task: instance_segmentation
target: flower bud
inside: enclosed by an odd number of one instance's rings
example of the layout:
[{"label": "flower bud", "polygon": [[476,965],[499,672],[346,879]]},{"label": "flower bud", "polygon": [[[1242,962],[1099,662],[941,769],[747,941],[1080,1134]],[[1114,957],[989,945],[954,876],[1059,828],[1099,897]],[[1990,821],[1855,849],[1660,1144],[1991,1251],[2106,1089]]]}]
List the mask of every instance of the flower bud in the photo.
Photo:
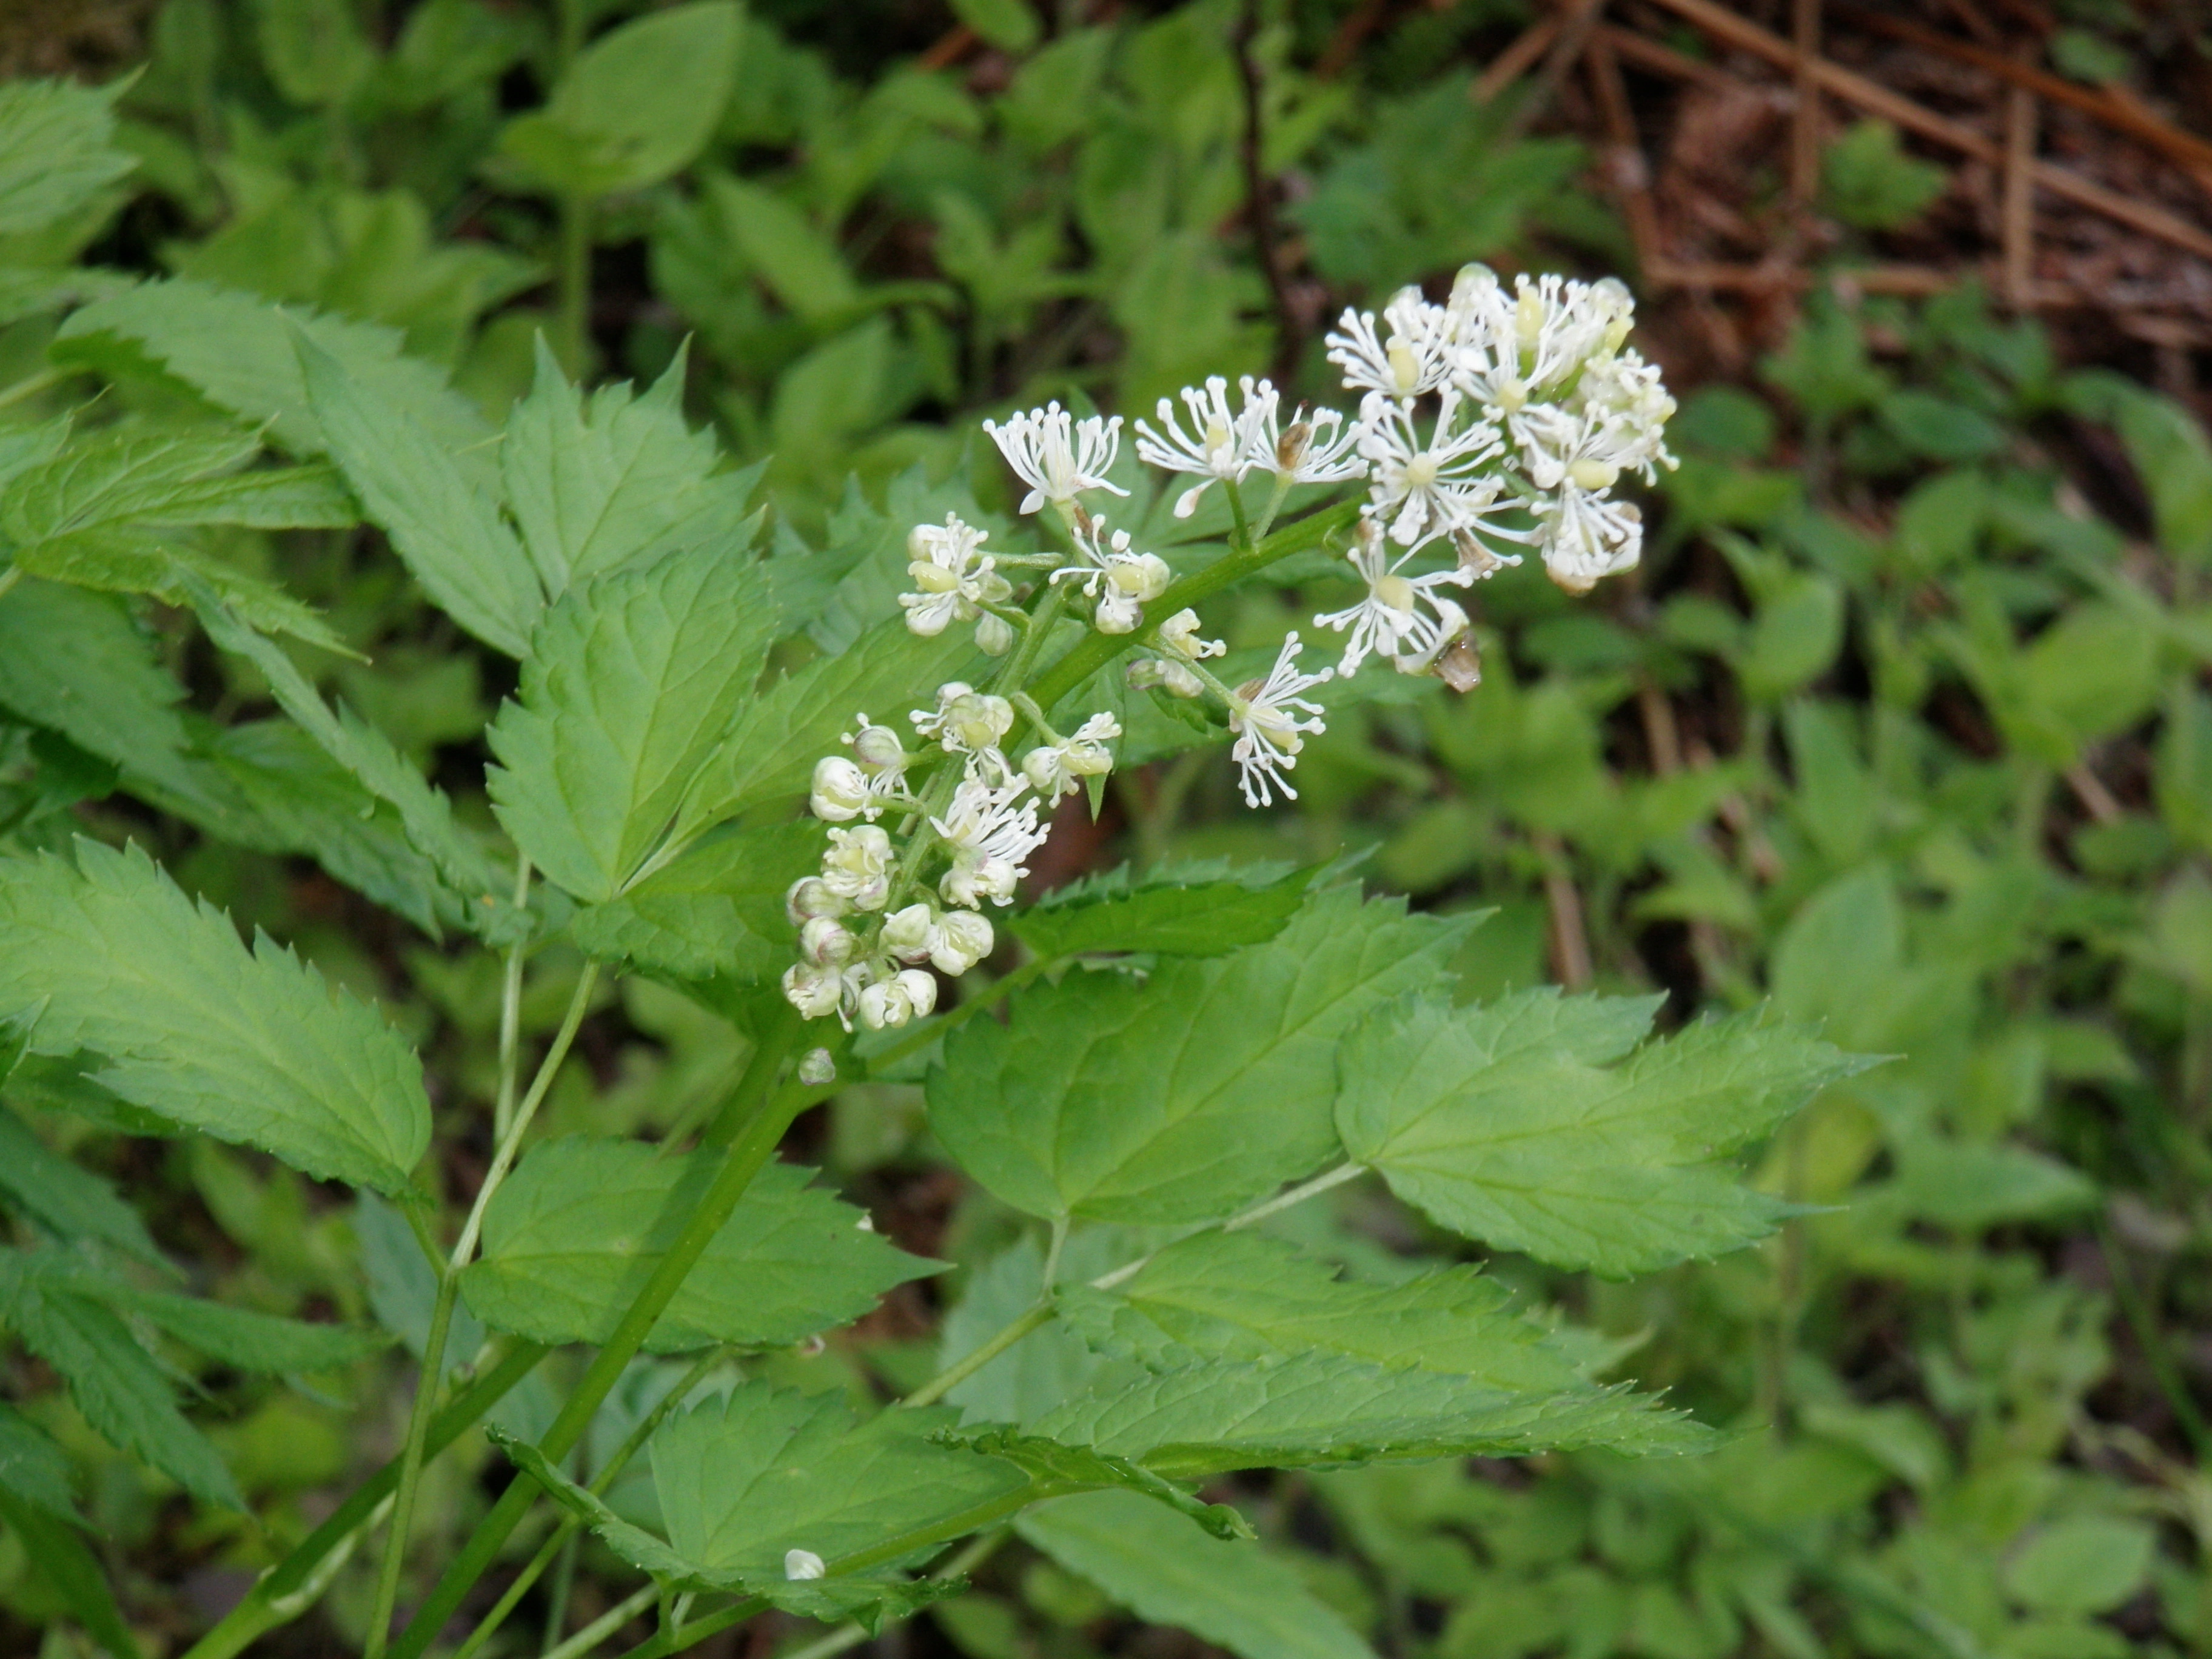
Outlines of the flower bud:
[{"label": "flower bud", "polygon": [[810,806],[815,817],[831,823],[844,823],[861,815],[871,804],[867,777],[852,760],[840,756],[828,756],[817,762],[813,771]]},{"label": "flower bud", "polygon": [[820,1086],[836,1080],[837,1072],[834,1059],[827,1048],[817,1047],[807,1053],[799,1062],[797,1071],[798,1080],[809,1086]]},{"label": "flower bud", "polygon": [[904,767],[909,759],[896,732],[889,726],[872,723],[862,714],[859,731],[853,739],[854,756],[862,766],[878,773],[896,770]]},{"label": "flower bud", "polygon": [[901,970],[895,981],[908,998],[914,1017],[926,1017],[933,1012],[938,994],[937,980],[929,973],[917,968]]},{"label": "flower bud", "polygon": [[1014,644],[1014,631],[1007,622],[994,614],[986,613],[978,619],[975,629],[975,641],[978,649],[991,657],[1004,656]]},{"label": "flower bud", "polygon": [[808,963],[823,967],[839,966],[852,958],[856,943],[852,934],[839,920],[828,917],[817,917],[805,921],[799,933],[799,952]]},{"label": "flower bud", "polygon": [[787,1579],[792,1581],[820,1579],[824,1577],[826,1567],[822,1557],[809,1551],[795,1548],[787,1552],[784,1565]]},{"label": "flower bud", "polygon": [[1125,669],[1125,682],[1131,690],[1146,690],[1162,685],[1164,665],[1159,659],[1147,658],[1131,660]]},{"label": "flower bud", "polygon": [[1161,623],[1158,636],[1162,647],[1190,661],[1224,653],[1225,646],[1223,642],[1206,641],[1196,637],[1200,621],[1194,611],[1186,607]]},{"label": "flower bud", "polygon": [[935,946],[929,957],[933,966],[948,975],[958,976],[990,953],[994,941],[994,931],[988,920],[972,911],[957,910],[945,915],[939,921]]},{"label": "flower bud", "polygon": [[926,902],[915,902],[886,917],[880,937],[881,946],[885,952],[908,963],[918,962],[930,956],[936,942],[937,918],[932,908]]},{"label": "flower bud", "polygon": [[1162,662],[1161,682],[1163,688],[1176,696],[1187,699],[1201,696],[1206,688],[1194,670],[1183,662]]},{"label": "flower bud", "polygon": [[1158,597],[1172,581],[1172,573],[1166,562],[1157,555],[1146,553],[1116,557],[1111,563],[1107,573],[1110,583],[1121,592],[1143,602]]},{"label": "flower bud", "polygon": [[795,927],[814,918],[842,916],[850,908],[848,902],[819,877],[805,877],[794,883],[787,892],[786,902],[787,915]]},{"label": "flower bud", "polygon": [[1286,475],[1295,473],[1304,459],[1315,431],[1312,422],[1303,417],[1303,413],[1282,434],[1278,442],[1276,454],[1276,471]]},{"label": "flower bud", "polygon": [[781,981],[785,997],[805,1018],[820,1018],[837,1012],[842,1000],[843,988],[841,976],[837,971],[802,963],[787,968]]}]

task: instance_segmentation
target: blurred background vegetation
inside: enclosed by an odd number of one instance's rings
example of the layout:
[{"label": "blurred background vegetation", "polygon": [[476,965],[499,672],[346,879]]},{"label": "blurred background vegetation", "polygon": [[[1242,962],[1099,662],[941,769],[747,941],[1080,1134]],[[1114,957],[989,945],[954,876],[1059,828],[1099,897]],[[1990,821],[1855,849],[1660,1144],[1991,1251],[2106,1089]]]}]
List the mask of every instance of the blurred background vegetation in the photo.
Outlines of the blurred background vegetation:
[{"label": "blurred background vegetation", "polygon": [[[1603,1330],[1628,1368],[1735,1436],[1706,1460],[1390,1468],[1226,1485],[1326,1600],[1390,1659],[2212,1656],[2212,465],[2196,403],[2212,295],[2198,119],[2212,106],[2212,9],[2153,0],[1894,0],[1870,9],[1736,1],[1732,15],[1780,40],[1812,21],[1818,51],[1911,106],[1875,120],[1861,97],[1793,114],[1792,73],[1682,5],[1508,0],[753,0],[730,52],[701,51],[695,12],[583,0],[17,0],[0,12],[0,73],[112,83],[135,170],[64,232],[0,240],[0,421],[42,414],[60,306],[135,272],[182,276],[389,325],[495,415],[526,389],[541,331],[573,369],[612,380],[681,370],[688,414],[766,471],[773,537],[854,564],[951,502],[1010,505],[977,417],[1051,395],[1134,414],[1206,372],[1272,374],[1303,397],[1329,396],[1318,341],[1337,311],[1477,260],[1629,277],[1683,408],[1643,571],[1573,606],[1528,570],[1482,589],[1483,684],[1346,708],[1302,760],[1297,810],[1247,814],[1217,752],[1126,771],[1099,817],[1065,817],[1036,871],[1041,887],[1129,859],[1367,855],[1370,878],[1433,908],[1492,910],[1461,965],[1478,994],[1537,981],[1667,991],[1669,1020],[1766,1001],[1892,1063],[1829,1091],[1765,1155],[1758,1179],[1809,1208],[1765,1248],[1621,1285],[1498,1262],[1524,1295]],[[150,1649],[180,1648],[397,1442],[404,1392],[333,1400],[222,1376],[207,1381],[227,1452],[274,1529],[189,1509],[87,1432],[24,1359],[9,1390],[103,1474],[88,1507]],[[448,1078],[480,1088],[495,1064],[497,966],[402,928],[295,858],[239,854],[130,801],[88,756],[74,799],[0,799],[151,842],[182,878],[382,1001]],[[410,1247],[270,1162],[203,1140],[170,1150],[87,1131],[79,1155],[150,1194],[155,1232],[249,1306],[352,1313],[359,1263],[388,1322],[404,1326]],[[373,535],[234,532],[219,550],[319,605],[368,661],[320,658],[320,675],[465,795],[507,670],[434,621]],[[980,1590],[878,1640],[886,1659],[1179,1659],[1204,1647],[1018,1547],[981,1570]],[[742,1038],[675,993],[638,983],[593,1014],[551,1112],[555,1130],[652,1131],[705,1108],[743,1059]],[[848,1089],[798,1133],[908,1249],[990,1237],[1006,1224],[934,1157],[911,1086]],[[927,1367],[938,1292],[908,1285],[866,1324],[776,1375],[859,1389]],[[1305,1242],[1375,1276],[1443,1243],[1357,1188]],[[54,1593],[0,1535],[0,1651],[69,1654]],[[1207,620],[1237,645],[1264,643],[1333,597],[1324,572],[1302,593],[1239,597]],[[225,717],[264,698],[248,668],[180,644],[178,666],[200,705]],[[590,1547],[506,1640],[608,1604]],[[485,1501],[466,1464],[433,1468],[422,1525],[453,1535]],[[1882,23],[1932,33],[2077,90],[2075,100],[1915,44]],[[526,1018],[551,1026],[579,965],[556,948],[532,968]],[[2136,204],[2136,222],[2052,191],[2023,153]],[[488,1136],[462,1117],[440,1127],[453,1181],[473,1183]],[[184,394],[143,375],[113,394],[146,408]],[[314,1617],[266,1650],[331,1651]],[[2001,156],[1929,141],[1930,111]],[[344,1580],[339,1616],[363,1616],[368,1584]]]}]

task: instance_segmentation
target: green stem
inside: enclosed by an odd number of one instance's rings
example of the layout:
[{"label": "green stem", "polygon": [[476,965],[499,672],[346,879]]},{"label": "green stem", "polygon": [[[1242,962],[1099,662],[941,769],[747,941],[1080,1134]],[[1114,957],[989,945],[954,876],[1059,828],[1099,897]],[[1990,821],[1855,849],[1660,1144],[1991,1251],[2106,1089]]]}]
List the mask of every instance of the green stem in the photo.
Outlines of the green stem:
[{"label": "green stem", "polygon": [[916,1408],[933,1404],[953,1388],[1054,1317],[1056,1310],[1047,1285],[1046,1294],[1032,1308],[1002,1328],[996,1334],[941,1372],[899,1403],[904,1407]]},{"label": "green stem", "polygon": [[[396,1457],[357,1489],[313,1532],[260,1579],[240,1601],[187,1651],[183,1659],[233,1659],[264,1634],[298,1616],[313,1601],[309,1591],[325,1563],[367,1526],[398,1485],[399,1460]],[[425,1447],[431,1456],[443,1451],[530,1373],[550,1350],[527,1342],[515,1344],[435,1416]]]},{"label": "green stem", "polygon": [[[760,1170],[773,1156],[792,1117],[806,1103],[805,1091],[787,1091],[769,1099],[777,1065],[760,1066],[758,1053],[746,1076],[757,1092],[734,1097],[728,1116],[741,1119],[748,1109],[753,1114],[731,1142],[713,1184],[538,1443],[546,1457],[556,1462],[579,1442],[598,1409]],[[437,1583],[394,1647],[395,1659],[419,1659],[526,1512],[538,1488],[533,1478],[518,1472]],[[796,1041],[801,1024],[793,1017],[763,1040],[763,1052],[774,1050],[777,1062]]]},{"label": "green stem", "polygon": [[573,1042],[596,984],[599,965],[592,962],[580,975],[560,1030],[543,1060],[505,1138],[501,1139],[440,1279],[401,1464],[397,1495],[379,1580],[363,1659],[381,1659],[387,1645],[432,1412],[441,1385],[444,1354],[461,1272],[471,1261],[488,1206],[513,1166],[523,1137]]},{"label": "green stem", "polygon": [[[516,1088],[519,1078],[520,1016],[526,943],[519,939],[509,951],[505,966],[499,1036],[498,1086],[495,1109],[495,1143],[506,1139],[514,1115]],[[527,903],[532,865],[526,855],[519,860],[514,896],[514,908],[520,912]]]},{"label": "green stem", "polygon": [[44,391],[58,383],[73,371],[58,368],[50,368],[32,374],[0,391],[0,408],[3,408]]},{"label": "green stem", "polygon": [[572,1522],[562,1524],[555,1549],[557,1554],[540,1648],[541,1656],[550,1654],[559,1648],[567,1622],[580,1539],[576,1527]]},{"label": "green stem", "polygon": [[546,1652],[543,1659],[578,1659],[648,1607],[659,1594],[657,1584],[649,1583],[565,1642]]},{"label": "green stem", "polygon": [[[1234,551],[1171,585],[1164,595],[1147,608],[1148,614],[1163,620],[1289,556],[1319,544],[1327,536],[1355,524],[1364,503],[1348,500],[1285,526],[1248,550]],[[1158,621],[1129,634],[1115,636],[1091,631],[1028,688],[1039,706],[1048,710],[1105,665],[1133,647],[1154,641]]]},{"label": "green stem", "polygon": [[559,200],[556,332],[558,354],[571,376],[581,381],[586,374],[586,324],[589,299],[592,204],[588,198],[574,192],[563,192]]},{"label": "green stem", "polygon": [[0,570],[0,596],[4,596],[21,579],[23,573],[20,566],[11,564],[4,570]]}]

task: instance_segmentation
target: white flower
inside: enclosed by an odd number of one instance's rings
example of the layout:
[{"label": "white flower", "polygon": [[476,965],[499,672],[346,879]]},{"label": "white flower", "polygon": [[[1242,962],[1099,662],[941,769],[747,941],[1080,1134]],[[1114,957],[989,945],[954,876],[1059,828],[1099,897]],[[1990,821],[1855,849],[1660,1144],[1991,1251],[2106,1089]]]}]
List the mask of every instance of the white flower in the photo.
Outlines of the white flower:
[{"label": "white flower", "polygon": [[[1231,415],[1225,378],[1217,375],[1208,378],[1203,389],[1185,386],[1180,394],[1191,416],[1194,436],[1186,434],[1176,418],[1171,400],[1162,398],[1156,409],[1164,431],[1156,431],[1140,418],[1135,424],[1137,453],[1143,460],[1166,471],[1198,474],[1201,481],[1180,495],[1173,509],[1176,518],[1189,518],[1206,489],[1217,480],[1239,481],[1255,461],[1255,436],[1262,429],[1273,431],[1277,394],[1270,383],[1247,376],[1240,378],[1241,411]],[[1273,442],[1267,446],[1271,465]]]},{"label": "white flower", "polygon": [[1540,515],[1539,546],[1548,574],[1555,583],[1571,594],[1587,592],[1599,579],[1632,568],[1639,560],[1643,532],[1640,512],[1633,503],[1612,501],[1601,494],[1583,490],[1570,482],[1560,490],[1553,504]]},{"label": "white flower", "polygon": [[[881,977],[860,990],[857,1009],[863,1024],[873,1030],[902,1026],[914,1018],[927,1017],[934,1008],[937,994],[936,980],[928,973],[918,969],[904,969]],[[798,1576],[820,1577],[818,1561],[815,1573]]]},{"label": "white flower", "polygon": [[1340,331],[1327,336],[1328,358],[1344,370],[1343,383],[1347,388],[1378,393],[1405,402],[1442,386],[1454,367],[1450,319],[1444,308],[1427,302],[1417,287],[1401,289],[1383,310],[1388,335],[1378,337],[1374,314],[1347,309],[1340,319]]},{"label": "white flower", "polygon": [[1439,597],[1433,590],[1446,584],[1465,586],[1474,580],[1472,573],[1458,567],[1420,576],[1405,577],[1399,570],[1413,556],[1408,551],[1391,563],[1388,546],[1379,527],[1371,518],[1361,520],[1357,543],[1347,556],[1369,589],[1364,600],[1349,609],[1315,617],[1316,625],[1350,633],[1337,672],[1346,678],[1355,673],[1370,652],[1394,658],[1402,672],[1420,672],[1408,662],[1431,661],[1444,643],[1468,626],[1466,614],[1455,602]]},{"label": "white flower", "polygon": [[1346,424],[1342,413],[1331,408],[1298,409],[1289,428],[1278,432],[1275,407],[1270,404],[1266,422],[1251,434],[1249,459],[1254,468],[1273,472],[1280,484],[1336,483],[1365,477],[1369,466],[1357,451],[1358,426]]},{"label": "white flower", "polygon": [[1530,406],[1515,425],[1524,465],[1532,480],[1541,489],[1557,489],[1564,478],[1587,491],[1609,489],[1623,471],[1637,471],[1648,483],[1656,481],[1656,468],[1677,465],[1664,444],[1664,425],[1676,410],[1661,380],[1660,370],[1631,350],[1590,363],[1568,404]]},{"label": "white flower", "polygon": [[930,959],[938,970],[956,978],[990,954],[994,944],[994,933],[988,919],[970,910],[955,910],[939,916]]},{"label": "white flower", "polygon": [[1024,781],[1003,788],[971,776],[958,785],[944,817],[933,819],[931,823],[953,850],[953,869],[941,880],[939,891],[949,902],[973,909],[986,899],[1001,905],[1011,902],[1020,878],[1028,872],[1023,861],[1047,836],[1038,825],[1036,801],[1015,802],[1028,788]]},{"label": "white flower", "polygon": [[818,875],[799,878],[787,891],[786,905],[787,916],[795,927],[817,917],[837,917],[848,914],[851,907],[846,898],[837,894]]},{"label": "white flower", "polygon": [[1078,422],[1054,400],[1042,409],[1018,412],[1001,425],[987,419],[981,423],[1018,475],[1031,488],[1018,511],[1032,514],[1048,501],[1062,507],[1073,503],[1082,491],[1099,488],[1123,496],[1128,493],[1105,478],[1117,454],[1121,417],[1087,417]]},{"label": "white flower", "polygon": [[934,947],[938,915],[927,902],[917,902],[886,916],[878,939],[884,952],[905,963],[917,963],[927,958]]},{"label": "white flower", "polygon": [[812,775],[809,805],[813,816],[830,823],[843,823],[865,814],[872,818],[880,809],[875,803],[869,778],[854,760],[830,755],[817,761]]},{"label": "white flower", "polygon": [[1093,622],[1102,633],[1120,634],[1130,633],[1141,623],[1141,604],[1161,595],[1171,583],[1172,571],[1157,555],[1133,552],[1127,531],[1109,532],[1103,516],[1077,526],[1073,534],[1078,559],[1052,573],[1051,580],[1066,580],[1097,602]]},{"label": "white flower", "polygon": [[894,860],[890,838],[882,830],[871,824],[851,830],[833,829],[828,833],[831,845],[823,856],[822,882],[830,893],[849,902],[854,908],[865,911],[880,909],[888,897],[890,872]]},{"label": "white flower", "polygon": [[994,573],[993,559],[979,551],[988,534],[966,525],[955,515],[948,514],[944,526],[918,526],[910,533],[908,572],[917,591],[899,595],[909,630],[926,638],[939,635],[951,623],[976,621],[985,605],[1001,603],[1012,596],[1011,584]]},{"label": "white flower", "polygon": [[787,1579],[793,1581],[819,1579],[825,1576],[825,1565],[819,1556],[809,1551],[795,1548],[787,1552],[784,1563]]},{"label": "white flower", "polygon": [[910,710],[908,718],[919,734],[935,738],[947,751],[973,755],[994,748],[1012,728],[1015,714],[1010,701],[994,695],[976,692],[964,682],[948,682],[939,686],[936,710]]},{"label": "white flower", "polygon": [[[1303,744],[1303,734],[1323,732],[1322,708],[1301,695],[1333,677],[1329,667],[1310,676],[1298,672],[1299,639],[1295,632],[1288,635],[1267,679],[1247,682],[1230,696],[1229,727],[1238,735],[1231,753],[1240,769],[1240,783],[1248,807],[1273,804],[1272,787],[1279,787],[1285,796],[1295,800],[1297,793],[1285,777]],[[1292,710],[1302,711],[1310,718],[1301,720]]]},{"label": "white flower", "polygon": [[1377,515],[1387,519],[1389,535],[1402,545],[1414,547],[1432,538],[1480,528],[1486,516],[1512,504],[1500,501],[1501,482],[1492,463],[1504,447],[1495,425],[1474,419],[1455,434],[1452,429],[1464,406],[1455,392],[1445,391],[1428,439],[1421,439],[1410,408],[1373,392],[1363,404],[1359,448],[1371,463],[1370,496]]},{"label": "white flower", "polygon": [[1194,611],[1186,607],[1160,624],[1157,637],[1161,648],[1188,661],[1194,661],[1224,654],[1226,644],[1220,640],[1208,641],[1196,637],[1200,621]]},{"label": "white flower", "polygon": [[1091,715],[1073,738],[1060,743],[1039,745],[1023,758],[1022,771],[1034,788],[1048,800],[1079,790],[1082,778],[1102,775],[1112,770],[1112,757],[1105,744],[1122,735],[1118,720],[1109,712]]},{"label": "white flower", "polygon": [[804,1018],[813,1018],[842,1013],[845,998],[845,975],[840,969],[798,963],[785,970],[781,984],[786,998]]}]

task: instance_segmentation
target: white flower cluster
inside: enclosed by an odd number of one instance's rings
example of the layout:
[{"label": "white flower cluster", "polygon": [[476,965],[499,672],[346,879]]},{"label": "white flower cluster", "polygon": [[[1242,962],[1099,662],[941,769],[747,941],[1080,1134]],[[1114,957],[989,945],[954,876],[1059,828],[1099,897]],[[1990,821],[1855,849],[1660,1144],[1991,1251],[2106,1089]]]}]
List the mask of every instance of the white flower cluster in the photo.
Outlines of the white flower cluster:
[{"label": "white flower cluster", "polygon": [[[958,681],[939,686],[933,707],[909,711],[908,721],[927,746],[908,752],[896,731],[862,714],[843,740],[853,754],[825,757],[815,766],[810,804],[815,817],[833,824],[819,873],[797,881],[787,894],[787,912],[799,932],[799,960],[782,976],[785,996],[808,1018],[835,1015],[849,1030],[855,1019],[870,1029],[900,1026],[934,1011],[938,982],[924,966],[956,977],[991,953],[995,933],[980,907],[1010,903],[1031,852],[1046,838],[1038,810],[1112,769],[1109,744],[1121,732],[1112,714],[1094,714],[1069,738],[1048,731],[1016,765],[1002,748],[1017,720],[1012,702]],[[941,811],[934,812],[906,787],[908,769],[932,761],[959,763],[960,774]],[[896,902],[924,888],[924,868],[943,856],[933,893]],[[901,846],[876,821],[892,810],[902,812]]]}]

